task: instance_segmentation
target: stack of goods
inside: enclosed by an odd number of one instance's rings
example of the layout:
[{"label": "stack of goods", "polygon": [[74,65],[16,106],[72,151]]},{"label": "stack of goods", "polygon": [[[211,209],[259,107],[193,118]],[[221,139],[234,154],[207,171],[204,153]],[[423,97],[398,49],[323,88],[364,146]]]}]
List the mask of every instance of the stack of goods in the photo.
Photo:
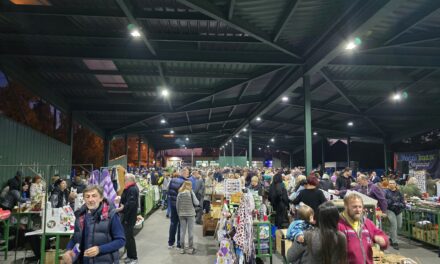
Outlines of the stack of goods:
[{"label": "stack of goods", "polygon": [[436,244],[438,243],[438,234],[439,232],[438,227],[439,229],[438,224],[433,224],[429,221],[424,220],[426,221],[420,221],[415,223],[415,225],[412,229],[412,236],[417,239],[423,241],[425,241],[429,243]]},{"label": "stack of goods", "polygon": [[373,258],[374,264],[417,264],[417,262],[411,259],[401,255],[391,254],[387,254],[375,247],[373,247]]}]

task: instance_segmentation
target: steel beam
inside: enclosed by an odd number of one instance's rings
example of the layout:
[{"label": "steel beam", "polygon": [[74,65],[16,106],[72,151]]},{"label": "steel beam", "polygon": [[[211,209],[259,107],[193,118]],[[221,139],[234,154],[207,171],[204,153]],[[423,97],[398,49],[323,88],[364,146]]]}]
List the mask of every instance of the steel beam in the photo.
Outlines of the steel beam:
[{"label": "steel beam", "polygon": [[292,16],[297,8],[300,1],[298,0],[291,0],[288,7],[287,8],[284,12],[284,13],[279,20],[274,32],[273,40],[272,40],[274,43],[277,42],[283,31],[286,26],[290,20]]},{"label": "steel beam", "polygon": [[355,56],[341,56],[329,63],[329,65],[336,66],[366,67],[371,68],[392,68],[399,69],[412,68],[435,69],[440,69],[440,56],[428,56],[406,55],[389,54],[385,55],[371,54],[364,54],[358,54]]},{"label": "steel beam", "polygon": [[259,31],[251,26],[246,24],[244,21],[239,21],[239,19],[235,18],[232,20],[228,20],[228,18],[224,16],[220,10],[215,6],[209,2],[204,0],[176,0],[179,2],[193,9],[218,21],[222,22],[235,29],[255,38],[260,41],[290,56],[297,59],[301,59],[301,57],[288,49],[279,44],[274,43],[266,33],[262,31]]},{"label": "steel beam", "polygon": [[306,75],[303,78],[304,100],[304,129],[305,139],[304,143],[305,147],[304,157],[306,174],[307,176],[312,170],[312,125],[311,121],[312,117],[311,110],[311,104],[310,81],[310,76]]}]

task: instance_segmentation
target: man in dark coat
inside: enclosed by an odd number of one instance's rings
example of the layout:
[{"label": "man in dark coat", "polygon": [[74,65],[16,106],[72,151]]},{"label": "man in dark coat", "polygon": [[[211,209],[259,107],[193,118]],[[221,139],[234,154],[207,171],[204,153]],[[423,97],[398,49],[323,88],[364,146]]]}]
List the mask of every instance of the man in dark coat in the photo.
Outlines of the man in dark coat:
[{"label": "man in dark coat", "polygon": [[189,176],[189,170],[185,167],[181,172],[181,176],[171,179],[168,190],[168,196],[170,201],[171,215],[170,219],[171,219],[169,234],[168,246],[170,249],[174,247],[174,243],[176,242],[176,231],[177,233],[177,244],[176,244],[179,249],[180,245],[180,226],[179,217],[177,212],[176,203],[178,192],[184,181],[187,181]]},{"label": "man in dark coat", "polygon": [[9,190],[16,190],[20,192],[21,190],[21,183],[22,173],[21,171],[17,171],[15,176],[7,181],[7,186],[9,186]]},{"label": "man in dark coat", "polygon": [[139,190],[137,186],[136,187],[135,177],[133,174],[127,173],[125,176],[125,187],[121,197],[120,207],[116,210],[121,213],[121,221],[124,229],[126,240],[127,259],[126,259],[125,263],[136,264],[138,263],[137,256],[136,243],[134,237],[134,227],[136,223],[137,217],[137,210],[139,206]]}]

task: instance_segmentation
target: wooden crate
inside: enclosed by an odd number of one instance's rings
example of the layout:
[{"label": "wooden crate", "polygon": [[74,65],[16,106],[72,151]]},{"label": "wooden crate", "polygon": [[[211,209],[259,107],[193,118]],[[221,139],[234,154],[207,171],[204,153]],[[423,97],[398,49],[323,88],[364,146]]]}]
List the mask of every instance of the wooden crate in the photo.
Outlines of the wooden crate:
[{"label": "wooden crate", "polygon": [[218,219],[210,217],[210,215],[208,214],[204,214],[203,217],[203,236],[207,236],[207,233],[210,232],[214,233],[216,229],[218,221]]},{"label": "wooden crate", "polygon": [[276,252],[280,254],[280,255],[284,257],[287,255],[287,251],[288,251],[292,244],[292,241],[288,240],[286,237],[287,229],[280,229],[276,231],[276,241],[275,246],[276,244]]}]

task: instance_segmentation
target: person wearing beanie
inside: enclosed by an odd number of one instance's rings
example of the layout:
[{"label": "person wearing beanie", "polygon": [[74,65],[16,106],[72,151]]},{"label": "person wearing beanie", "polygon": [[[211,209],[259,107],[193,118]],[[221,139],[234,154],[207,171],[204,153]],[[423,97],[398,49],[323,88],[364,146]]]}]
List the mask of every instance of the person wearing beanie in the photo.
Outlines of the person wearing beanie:
[{"label": "person wearing beanie", "polygon": [[7,185],[9,188],[9,190],[16,190],[20,192],[21,191],[21,187],[22,173],[21,171],[17,171],[15,176],[12,178],[8,180]]},{"label": "person wearing beanie", "polygon": [[334,189],[334,186],[332,181],[330,181],[330,178],[328,174],[324,174],[322,177],[321,181],[319,183],[319,189],[321,189],[325,191],[328,191],[330,189]]}]

